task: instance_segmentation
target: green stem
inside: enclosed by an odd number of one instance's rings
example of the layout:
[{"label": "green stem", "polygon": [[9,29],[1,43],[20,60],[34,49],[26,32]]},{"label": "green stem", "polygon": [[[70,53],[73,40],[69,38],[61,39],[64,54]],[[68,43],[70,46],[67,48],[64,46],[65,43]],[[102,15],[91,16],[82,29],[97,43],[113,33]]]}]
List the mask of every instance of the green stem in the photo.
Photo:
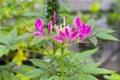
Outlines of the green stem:
[{"label": "green stem", "polygon": [[62,43],[61,54],[62,52],[61,60],[62,64],[61,67],[62,77],[64,77],[65,76],[64,71],[64,47]]},{"label": "green stem", "polygon": [[53,43],[53,54],[57,53],[56,52],[56,46],[54,42]]},{"label": "green stem", "polygon": [[10,56],[6,55],[5,63],[8,64],[9,62],[9,57]]}]

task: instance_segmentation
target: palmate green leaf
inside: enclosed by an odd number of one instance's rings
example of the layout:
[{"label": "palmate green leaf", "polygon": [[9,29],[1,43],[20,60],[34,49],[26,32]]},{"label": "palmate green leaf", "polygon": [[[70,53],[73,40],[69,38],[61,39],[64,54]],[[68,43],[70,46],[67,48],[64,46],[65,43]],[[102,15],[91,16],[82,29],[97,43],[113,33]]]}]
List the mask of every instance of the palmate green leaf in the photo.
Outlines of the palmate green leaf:
[{"label": "palmate green leaf", "polygon": [[111,75],[104,75],[104,78],[107,80],[120,80],[120,75],[116,73],[112,73]]},{"label": "palmate green leaf", "polygon": [[111,29],[105,28],[96,28],[96,31],[100,33],[112,33],[116,31]]},{"label": "palmate green leaf", "polygon": [[29,44],[31,45],[35,45],[39,43],[44,40],[46,39],[39,37],[34,37],[31,43]]},{"label": "palmate green leaf", "polygon": [[[79,75],[70,75],[72,76],[68,76],[64,77],[64,79],[63,80],[81,80]],[[63,79],[59,79],[61,80]]]},{"label": "palmate green leaf", "polygon": [[49,74],[47,74],[43,73],[45,74],[41,75],[39,80],[49,80]]},{"label": "palmate green leaf", "polygon": [[13,73],[7,72],[3,72],[2,75],[3,80],[14,80],[14,76],[15,77]]},{"label": "palmate green leaf", "polygon": [[8,41],[5,35],[2,35],[4,34],[0,32],[0,43],[7,45],[9,45]]},{"label": "palmate green leaf", "polygon": [[31,78],[38,77],[43,74],[44,74],[44,71],[41,69],[34,69],[30,71],[24,75],[24,77]]},{"label": "palmate green leaf", "polygon": [[15,50],[17,47],[16,43],[17,41],[17,29],[15,28],[13,28],[13,30],[9,32],[7,37],[4,37],[6,36],[1,33],[0,34],[1,38],[0,36],[0,44],[1,42],[0,49],[0,57],[7,53],[9,50]]},{"label": "palmate green leaf", "polygon": [[92,75],[88,74],[80,74],[79,80],[99,80],[97,78]]},{"label": "palmate green leaf", "polygon": [[17,40],[23,40],[27,38],[29,38],[27,37],[32,35],[28,33],[24,33],[24,34],[17,37]]},{"label": "palmate green leaf", "polygon": [[0,45],[0,57],[1,57],[6,54],[9,50],[10,49],[6,46],[4,46]]},{"label": "palmate green leaf", "polygon": [[93,19],[89,19],[91,20],[88,20],[86,24],[91,26],[92,28],[93,29],[94,29],[96,25],[96,21]]},{"label": "palmate green leaf", "polygon": [[108,40],[118,41],[118,39],[113,36],[109,34],[102,33],[98,33],[96,36],[96,37],[101,39]]},{"label": "palmate green leaf", "polygon": [[48,79],[49,80],[59,80],[61,79],[57,76],[53,76]]},{"label": "palmate green leaf", "polygon": [[15,50],[17,47],[17,43],[16,45],[17,41],[17,31],[16,27],[12,29],[13,30],[9,32],[11,33],[9,33],[7,39],[9,43],[9,46],[8,46],[11,50]]},{"label": "palmate green leaf", "polygon": [[13,29],[8,35],[7,40],[8,40],[10,44],[12,44],[16,43],[17,35],[17,30],[18,29],[14,28]]},{"label": "palmate green leaf", "polygon": [[87,59],[85,58],[97,52],[99,48],[94,48],[96,49],[88,50],[84,51],[80,53],[77,53],[73,55],[74,59],[79,59],[80,60]]},{"label": "palmate green leaf", "polygon": [[34,65],[39,67],[43,69],[47,69],[49,66],[50,65],[46,62],[42,60],[38,59],[30,59],[30,60]]},{"label": "palmate green leaf", "polygon": [[13,68],[13,72],[25,75],[27,72],[27,70],[33,70],[34,68],[34,67],[26,65],[21,65],[20,68],[15,70]]},{"label": "palmate green leaf", "polygon": [[91,39],[90,37],[90,41],[93,42],[91,43],[95,45],[93,46],[97,46],[97,43],[98,41],[96,37],[92,37]]},{"label": "palmate green leaf", "polygon": [[[88,65],[83,65],[79,68],[81,73],[82,72],[82,73],[86,73],[86,74],[110,74],[114,72],[110,70],[104,69],[103,68],[97,68],[98,64],[96,64],[96,65],[95,64],[94,65],[89,65],[89,64]],[[95,66],[94,66],[95,65]]]}]

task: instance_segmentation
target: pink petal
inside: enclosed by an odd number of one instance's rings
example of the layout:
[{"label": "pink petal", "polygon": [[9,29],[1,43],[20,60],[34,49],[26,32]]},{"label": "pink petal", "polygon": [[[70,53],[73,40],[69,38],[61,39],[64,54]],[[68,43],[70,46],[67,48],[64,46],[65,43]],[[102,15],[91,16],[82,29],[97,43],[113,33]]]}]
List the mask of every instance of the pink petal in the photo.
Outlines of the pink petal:
[{"label": "pink petal", "polygon": [[65,38],[65,34],[61,31],[60,30],[59,35],[64,39]]},{"label": "pink petal", "polygon": [[84,37],[81,33],[79,36],[79,37],[81,41]]},{"label": "pink petal", "polygon": [[79,27],[82,25],[82,21],[80,17],[78,15],[75,20],[76,25]]},{"label": "pink petal", "polygon": [[52,22],[51,20],[48,24],[48,34],[50,34],[50,32],[52,29]]},{"label": "pink petal", "polygon": [[59,26],[55,26],[56,32],[59,33],[60,29],[59,30]]},{"label": "pink petal", "polygon": [[92,29],[91,25],[90,27],[89,25],[85,30],[85,34],[86,36],[89,35]]},{"label": "pink petal", "polygon": [[40,32],[34,32],[33,35],[36,36],[40,36]]},{"label": "pink petal", "polygon": [[70,32],[68,28],[65,28],[65,32],[66,38],[69,38],[70,36]]},{"label": "pink petal", "polygon": [[72,25],[71,32],[74,32],[75,31],[75,27],[73,23]]},{"label": "pink petal", "polygon": [[42,32],[44,28],[44,24],[41,19],[37,19],[35,23],[35,26],[38,31]]},{"label": "pink petal", "polygon": [[14,66],[13,69],[18,69],[22,67],[19,66]]},{"label": "pink petal", "polygon": [[78,35],[78,31],[77,31],[73,33],[72,33],[70,41],[71,40],[72,41],[76,39]]},{"label": "pink petal", "polygon": [[62,43],[64,41],[58,36],[54,36],[53,38],[57,41]]},{"label": "pink petal", "polygon": [[54,24],[56,24],[56,12],[54,10]]}]

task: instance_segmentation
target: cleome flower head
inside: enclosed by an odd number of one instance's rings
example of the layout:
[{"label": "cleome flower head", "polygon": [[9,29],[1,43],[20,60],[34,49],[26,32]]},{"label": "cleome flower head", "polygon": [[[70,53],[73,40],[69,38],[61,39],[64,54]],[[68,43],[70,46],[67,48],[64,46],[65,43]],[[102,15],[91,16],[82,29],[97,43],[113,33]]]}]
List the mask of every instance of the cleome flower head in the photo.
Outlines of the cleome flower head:
[{"label": "cleome flower head", "polygon": [[53,21],[54,27],[53,27],[52,22],[51,20],[48,24],[48,30],[46,34],[44,31],[44,24],[42,20],[41,19],[37,19],[35,22],[35,27],[37,31],[38,32],[34,32],[34,36],[38,36],[43,37],[50,36],[50,33],[52,29],[52,27],[55,28],[56,29],[56,33],[53,37],[55,40],[61,43],[67,43],[67,44],[79,38],[80,40],[80,42],[84,40],[86,37],[87,39],[87,36],[91,33],[92,27],[88,25],[86,25],[86,24],[82,22],[81,18],[78,16],[75,18],[75,22],[76,23],[72,24],[72,27],[66,26],[66,20],[64,16],[63,19],[63,24],[59,25],[61,26],[56,25],[56,19],[57,21],[56,16],[56,12],[54,12],[53,19]]},{"label": "cleome flower head", "polygon": [[[78,16],[77,18],[76,16],[75,23],[77,26],[77,28],[79,33],[78,37],[79,35],[80,41],[81,41],[87,37],[91,32],[92,31],[92,27],[88,25],[86,25],[86,24],[82,22],[81,18]],[[74,27],[73,30],[75,29]]]},{"label": "cleome flower head", "polygon": [[[33,35],[36,36],[45,37],[46,35],[44,32],[44,24],[42,20],[41,19],[37,19],[35,22],[35,27],[37,31],[38,32],[34,32]],[[52,29],[52,22],[51,20],[48,24],[48,31],[47,35],[50,35],[50,33]]]},{"label": "cleome flower head", "polygon": [[[56,35],[53,37],[55,40],[61,43],[69,43],[77,38],[78,35],[78,31],[75,31],[73,32],[71,31],[71,28],[69,26],[62,28],[59,29],[57,28],[57,30],[56,30],[58,34],[58,35]],[[57,26],[58,27],[58,26]]]}]

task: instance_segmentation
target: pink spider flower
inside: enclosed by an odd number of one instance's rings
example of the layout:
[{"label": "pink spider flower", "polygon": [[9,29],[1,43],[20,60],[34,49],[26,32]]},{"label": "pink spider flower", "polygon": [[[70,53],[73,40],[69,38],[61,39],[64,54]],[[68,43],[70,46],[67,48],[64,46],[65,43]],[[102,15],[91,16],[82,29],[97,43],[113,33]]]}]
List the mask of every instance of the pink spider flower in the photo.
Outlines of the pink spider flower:
[{"label": "pink spider flower", "polygon": [[86,25],[86,24],[82,22],[81,18],[78,16],[77,18],[76,16],[75,22],[77,26],[79,31],[77,32],[79,32],[79,36],[80,40],[81,41],[87,37],[91,32],[92,31],[92,27],[88,25]]},{"label": "pink spider flower", "polygon": [[57,41],[61,43],[70,43],[70,42],[75,40],[77,37],[78,31],[71,32],[71,29],[69,27],[65,27],[61,29],[58,29],[56,30],[58,34],[59,35],[54,36],[53,38]]},{"label": "pink spider flower", "polygon": [[[41,19],[37,19],[35,22],[35,27],[37,31],[38,32],[34,32],[33,35],[36,36],[45,37],[46,36],[44,32],[44,24],[42,20]],[[48,33],[47,33],[49,36],[52,29],[52,22],[51,20],[48,24]]]}]

